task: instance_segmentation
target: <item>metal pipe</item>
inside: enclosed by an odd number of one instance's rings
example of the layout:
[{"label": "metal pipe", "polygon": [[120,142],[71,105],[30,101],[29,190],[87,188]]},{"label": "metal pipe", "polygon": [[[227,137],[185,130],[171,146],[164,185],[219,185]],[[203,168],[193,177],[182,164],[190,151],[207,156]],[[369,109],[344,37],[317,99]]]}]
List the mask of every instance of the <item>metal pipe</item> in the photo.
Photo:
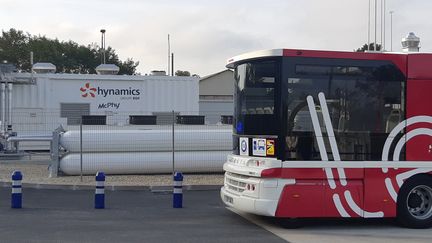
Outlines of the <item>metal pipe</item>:
[{"label": "metal pipe", "polygon": [[171,76],[174,76],[174,53],[172,53],[171,56]]},{"label": "metal pipe", "polygon": [[5,93],[5,83],[1,83],[0,93],[1,101],[1,106],[0,127],[0,133],[4,132],[5,131],[4,126],[5,128],[5,111],[6,107],[5,104],[6,100]]},{"label": "metal pipe", "polygon": [[391,52],[393,49],[393,15],[394,11],[390,11],[389,14],[390,12],[390,18],[391,16],[390,23],[390,38]]},{"label": "metal pipe", "polygon": [[100,47],[101,51],[101,64],[104,64],[104,60],[103,53],[104,52],[103,45],[103,33],[101,29],[101,49]]},{"label": "metal pipe", "polygon": [[31,82],[34,82],[34,71],[33,67],[34,63],[34,54],[31,50],[30,55],[30,64],[31,72],[30,70],[31,76]]},{"label": "metal pipe", "polygon": [[8,85],[8,126],[10,125],[11,127],[12,123],[12,95],[13,85],[14,84],[10,83]]},{"label": "metal pipe", "polygon": [[168,33],[168,65],[167,76],[170,76],[170,54],[171,56],[170,52],[171,54],[170,47],[170,36]]},{"label": "metal pipe", "polygon": [[104,45],[103,49],[104,53],[103,52],[104,64],[106,64],[106,36],[104,32],[103,37],[103,47]]},{"label": "metal pipe", "polygon": [[381,14],[380,19],[380,36],[381,48],[381,52],[383,49],[382,50],[383,46],[383,1],[385,0],[381,0],[380,13]]},{"label": "metal pipe", "polygon": [[383,33],[384,31],[383,39],[384,37],[383,42],[383,48],[381,49],[385,50],[386,42],[386,0],[384,0],[384,3],[383,16],[384,14],[383,19],[384,22],[383,23],[384,28]]},{"label": "metal pipe", "polygon": [[14,137],[10,137],[6,140],[9,142],[13,142],[28,141],[52,141],[52,137],[20,137],[12,136]]},{"label": "metal pipe", "polygon": [[106,58],[105,47],[106,49],[105,44],[105,34],[106,30],[105,29],[102,29],[100,30],[101,34],[101,51],[102,49],[101,57],[102,61],[101,59],[102,64],[106,64]]},{"label": "metal pipe", "polygon": [[375,10],[375,16],[374,20],[375,22],[374,26],[375,28],[374,33],[375,31],[374,36],[375,34],[374,45],[374,51],[377,51],[377,0],[375,0],[375,7],[374,12]]},{"label": "metal pipe", "polygon": [[83,124],[82,126],[82,122],[81,120],[80,127],[80,181],[83,182],[83,140],[82,136],[83,138],[82,128]]},{"label": "metal pipe", "polygon": [[370,22],[371,6],[371,0],[369,0],[368,9],[368,35],[367,50],[370,51]]},{"label": "metal pipe", "polygon": [[175,170],[175,140],[174,142],[175,136],[175,127],[174,129],[175,123],[175,113],[173,109],[172,111],[172,173],[174,176]]}]

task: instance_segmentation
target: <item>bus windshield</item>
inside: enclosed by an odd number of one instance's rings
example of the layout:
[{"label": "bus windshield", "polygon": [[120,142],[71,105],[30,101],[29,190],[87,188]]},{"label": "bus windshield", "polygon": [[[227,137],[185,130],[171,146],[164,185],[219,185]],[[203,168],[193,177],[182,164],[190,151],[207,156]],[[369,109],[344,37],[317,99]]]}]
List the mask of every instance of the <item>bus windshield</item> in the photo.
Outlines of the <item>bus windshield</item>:
[{"label": "bus windshield", "polygon": [[267,60],[265,61],[244,63],[237,66],[235,70],[235,100],[236,104],[234,113],[237,126],[237,134],[275,134],[274,127],[269,121],[275,120],[273,118],[275,111],[275,85],[277,76],[276,67],[276,62],[271,60]]},{"label": "bus windshield", "polygon": [[[281,58],[270,58],[255,59],[240,63],[235,67],[234,118],[234,130],[233,149],[234,153],[239,153],[239,139],[246,140],[251,144],[259,138],[269,140],[276,148],[274,156],[282,160],[319,160],[321,156],[316,139],[307,99],[310,95],[314,101],[322,136],[328,136],[324,125],[323,114],[318,98],[318,94],[322,93],[325,97],[328,109],[328,113],[340,154],[340,158],[346,161],[367,160],[374,160],[379,158],[386,138],[395,125],[400,123],[405,118],[404,85],[406,79],[399,69],[389,61],[309,58],[295,57],[285,57]],[[264,153],[254,153],[252,149],[249,154],[263,156]],[[327,151],[328,157],[332,159],[331,151]],[[243,155],[248,153],[244,150]]]}]

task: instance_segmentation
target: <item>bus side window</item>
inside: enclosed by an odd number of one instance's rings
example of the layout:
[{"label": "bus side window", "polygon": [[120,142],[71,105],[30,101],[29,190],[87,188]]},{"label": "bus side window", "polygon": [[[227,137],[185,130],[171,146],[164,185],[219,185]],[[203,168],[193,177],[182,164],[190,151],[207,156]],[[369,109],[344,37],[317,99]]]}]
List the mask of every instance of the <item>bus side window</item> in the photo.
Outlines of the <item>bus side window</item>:
[{"label": "bus side window", "polygon": [[392,109],[387,119],[386,123],[386,127],[385,131],[386,133],[390,133],[394,128],[395,127],[400,123],[402,119],[401,115],[401,111],[398,109]]}]

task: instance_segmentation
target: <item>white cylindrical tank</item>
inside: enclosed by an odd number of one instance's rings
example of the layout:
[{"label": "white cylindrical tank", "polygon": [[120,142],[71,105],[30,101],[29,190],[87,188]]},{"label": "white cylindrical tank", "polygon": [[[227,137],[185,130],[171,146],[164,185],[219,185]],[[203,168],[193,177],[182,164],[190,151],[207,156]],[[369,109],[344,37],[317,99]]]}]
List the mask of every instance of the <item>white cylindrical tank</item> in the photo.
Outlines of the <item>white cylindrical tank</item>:
[{"label": "white cylindrical tank", "polygon": [[[172,152],[144,152],[140,153],[132,152],[126,153],[83,153],[83,174],[95,174],[98,170],[108,174],[144,174],[167,173],[172,172]],[[179,171],[187,173],[194,172],[223,172],[223,165],[226,160],[227,155],[232,153],[232,151],[196,151],[192,152],[175,152],[175,169]],[[67,155],[60,160],[60,171],[68,175],[80,175],[80,154],[76,153],[72,153]]]},{"label": "white cylindrical tank", "polygon": [[[82,135],[83,147],[83,152],[137,152],[160,151],[172,151],[172,131],[168,129],[154,129],[152,130],[84,130]],[[227,151],[232,150],[232,129],[199,129],[197,130],[176,128],[175,133],[175,151]],[[61,135],[60,143],[68,152],[80,152],[80,131],[68,131]]]}]

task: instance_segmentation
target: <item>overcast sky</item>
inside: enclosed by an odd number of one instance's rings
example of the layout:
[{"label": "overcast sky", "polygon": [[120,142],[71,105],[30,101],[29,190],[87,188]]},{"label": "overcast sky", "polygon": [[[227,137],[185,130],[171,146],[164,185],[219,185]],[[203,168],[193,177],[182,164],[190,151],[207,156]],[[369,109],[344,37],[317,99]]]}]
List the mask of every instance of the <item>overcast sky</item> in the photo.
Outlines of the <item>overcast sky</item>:
[{"label": "overcast sky", "polygon": [[[278,48],[294,48],[340,50],[352,51],[367,42],[368,0],[210,0],[49,0],[0,0],[0,28],[4,30],[15,28],[36,35],[43,35],[61,40],[71,40],[85,45],[95,42],[100,43],[100,28],[106,29],[106,44],[114,48],[122,60],[130,57],[139,62],[138,71],[143,74],[155,70],[167,70],[167,34],[171,34],[171,49],[175,56],[175,70],[186,70],[203,76],[223,70],[226,60],[232,56],[255,50]],[[411,31],[421,38],[422,51],[432,52],[432,35],[430,18],[432,11],[432,0],[387,0],[387,12],[393,9],[393,50],[400,51],[400,39]],[[386,49],[390,49],[390,15],[387,13],[387,26]]]}]

